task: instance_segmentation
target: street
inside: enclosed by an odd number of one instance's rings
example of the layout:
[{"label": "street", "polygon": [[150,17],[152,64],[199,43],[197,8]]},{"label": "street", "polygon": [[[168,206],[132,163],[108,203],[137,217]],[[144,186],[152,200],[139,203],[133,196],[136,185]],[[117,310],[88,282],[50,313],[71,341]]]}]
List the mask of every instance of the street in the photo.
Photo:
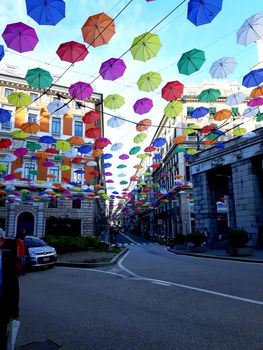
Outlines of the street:
[{"label": "street", "polygon": [[59,348],[72,350],[105,349],[157,349],[216,349],[261,350],[263,346],[263,315],[262,311],[263,295],[262,265],[241,262],[207,259],[172,254],[166,251],[165,247],[139,239],[137,245],[127,238],[119,238],[129,244],[129,253],[121,259],[116,266],[97,269],[64,268],[60,267],[31,273],[20,279],[21,299],[21,326],[16,347],[35,342],[45,343],[48,339],[53,345],[45,349]]}]

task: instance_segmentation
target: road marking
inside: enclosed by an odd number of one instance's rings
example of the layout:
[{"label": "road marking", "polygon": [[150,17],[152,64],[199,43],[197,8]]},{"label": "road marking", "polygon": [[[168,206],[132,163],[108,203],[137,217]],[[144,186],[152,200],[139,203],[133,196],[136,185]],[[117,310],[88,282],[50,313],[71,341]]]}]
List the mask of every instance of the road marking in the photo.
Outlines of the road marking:
[{"label": "road marking", "polygon": [[129,240],[134,243],[136,244],[139,243],[135,241],[131,238],[127,236],[123,233],[119,233]]},{"label": "road marking", "polygon": [[68,267],[56,266],[56,269],[70,269],[82,271],[86,271],[97,272],[111,275],[115,275],[120,277],[127,278],[127,276],[125,275],[120,274],[108,271],[95,269],[94,268],[90,269],[86,268],[70,267]]},{"label": "road marking", "polygon": [[152,281],[153,284],[156,284],[165,286],[169,287],[172,285],[170,284],[164,283]]}]

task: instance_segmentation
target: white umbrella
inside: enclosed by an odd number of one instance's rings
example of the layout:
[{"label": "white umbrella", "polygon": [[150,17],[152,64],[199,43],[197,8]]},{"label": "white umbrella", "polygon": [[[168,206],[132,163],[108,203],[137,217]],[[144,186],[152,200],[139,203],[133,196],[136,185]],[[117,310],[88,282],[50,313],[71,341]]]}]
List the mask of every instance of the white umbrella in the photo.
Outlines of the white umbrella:
[{"label": "white umbrella", "polygon": [[119,176],[117,177],[126,177],[127,175],[123,173],[121,173],[117,175]]},{"label": "white umbrella", "polygon": [[112,145],[110,149],[112,151],[116,151],[120,150],[123,146],[123,144],[121,143],[116,143],[112,144]]},{"label": "white umbrella", "polygon": [[256,136],[256,133],[252,131],[248,132],[241,136],[244,138],[251,138]]},{"label": "white umbrella", "polygon": [[107,121],[107,125],[112,128],[117,128],[121,126],[125,123],[125,121],[117,117],[113,117],[111,118]]},{"label": "white umbrella", "polygon": [[7,190],[11,191],[15,191],[17,189],[15,187],[11,185],[8,185],[4,188]]},{"label": "white umbrella", "polygon": [[67,157],[72,158],[77,156],[77,151],[73,148],[69,149],[69,150],[64,152],[63,154]]},{"label": "white umbrella", "polygon": [[237,64],[237,63],[234,57],[224,57],[214,62],[211,67],[209,71],[209,72],[212,77],[212,78],[219,79],[223,79],[233,72]]},{"label": "white umbrella", "polygon": [[237,43],[245,46],[253,43],[258,40],[263,40],[263,12],[259,12],[254,15],[246,19],[242,26],[240,28],[237,33]]},{"label": "white umbrella", "polygon": [[257,115],[259,112],[260,114],[260,110],[258,106],[254,106],[256,107],[249,107],[245,109],[242,115],[245,117],[253,117]]},{"label": "white umbrella", "polygon": [[231,106],[235,106],[241,103],[245,100],[246,96],[245,94],[241,92],[236,92],[238,93],[234,93],[228,96],[225,102],[227,105]]},{"label": "white umbrella", "polygon": [[3,159],[3,161],[10,162],[12,162],[16,160],[18,158],[13,154],[10,154],[6,155]]},{"label": "white umbrella", "polygon": [[67,113],[69,109],[68,105],[63,103],[60,101],[53,101],[48,104],[47,108],[49,112],[49,113],[54,115],[59,116],[63,115]]},{"label": "white umbrella", "polygon": [[16,168],[14,171],[14,173],[18,173],[23,172],[23,168]]},{"label": "white umbrella", "polygon": [[88,161],[86,165],[89,166],[96,166],[97,164],[97,162],[93,161],[89,161],[89,163]]}]

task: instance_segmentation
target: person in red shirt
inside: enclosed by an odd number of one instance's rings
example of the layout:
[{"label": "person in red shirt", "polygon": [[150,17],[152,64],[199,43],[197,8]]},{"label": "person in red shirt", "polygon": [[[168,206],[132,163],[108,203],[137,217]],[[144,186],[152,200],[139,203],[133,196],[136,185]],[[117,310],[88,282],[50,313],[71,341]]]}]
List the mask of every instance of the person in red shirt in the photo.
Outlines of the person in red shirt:
[{"label": "person in red shirt", "polygon": [[18,266],[18,274],[21,275],[25,275],[26,273],[26,249],[24,241],[24,236],[25,238],[26,233],[24,229],[23,229],[18,232],[16,237],[17,247]]}]

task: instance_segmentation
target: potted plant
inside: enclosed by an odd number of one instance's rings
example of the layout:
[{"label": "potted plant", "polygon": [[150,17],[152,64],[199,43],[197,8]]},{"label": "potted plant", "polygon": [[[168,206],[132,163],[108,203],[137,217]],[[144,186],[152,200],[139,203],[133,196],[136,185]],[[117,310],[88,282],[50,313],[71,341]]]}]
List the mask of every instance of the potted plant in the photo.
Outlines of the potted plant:
[{"label": "potted plant", "polygon": [[239,228],[229,228],[228,239],[228,246],[226,252],[228,254],[232,256],[244,256],[251,255],[253,251],[251,247],[247,247],[247,244],[249,240],[249,236],[247,232],[243,229]]},{"label": "potted plant", "polygon": [[181,233],[176,233],[176,235],[171,239],[170,240],[170,246],[174,248],[175,249],[186,249],[186,235]]},{"label": "potted plant", "polygon": [[199,231],[196,231],[189,234],[186,236],[187,242],[191,242],[193,245],[194,246],[190,249],[194,252],[200,252],[207,251],[208,249],[208,247],[203,245],[204,242],[206,242],[207,238],[208,237]]}]

